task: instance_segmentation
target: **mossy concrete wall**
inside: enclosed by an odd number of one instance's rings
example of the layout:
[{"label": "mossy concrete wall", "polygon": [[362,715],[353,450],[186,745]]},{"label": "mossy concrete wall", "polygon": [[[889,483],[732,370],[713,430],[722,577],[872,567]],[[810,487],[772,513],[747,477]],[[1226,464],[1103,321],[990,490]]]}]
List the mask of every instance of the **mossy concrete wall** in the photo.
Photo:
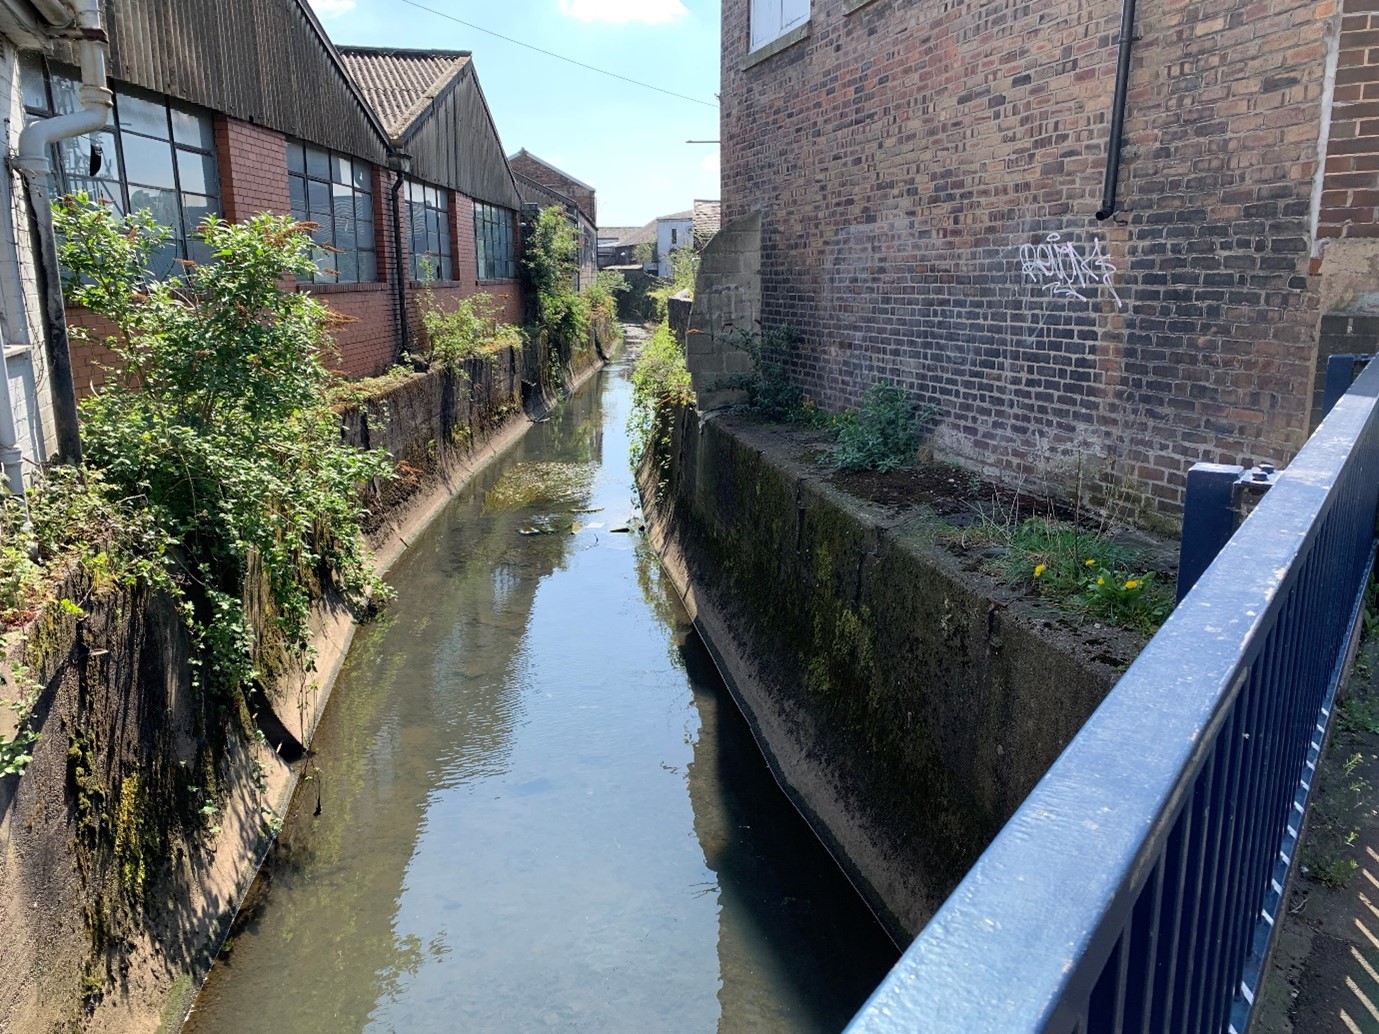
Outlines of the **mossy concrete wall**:
[{"label": "mossy concrete wall", "polygon": [[[0,777],[0,1033],[176,1031],[272,839],[276,817],[283,815],[298,777],[290,761],[311,736],[352,636],[356,614],[339,603],[324,599],[313,617],[316,671],[269,664],[276,676],[266,688],[267,709],[255,716],[242,703],[208,699],[192,689],[187,634],[171,598],[137,586],[97,584],[79,570],[64,585],[37,621],[20,633],[0,668],[0,702],[24,695],[27,680],[15,679],[14,667],[27,668],[38,693],[34,758],[22,777]],[[349,442],[388,450],[397,465],[397,479],[365,488],[378,567],[383,571],[471,474],[523,432],[563,383],[578,383],[599,365],[594,342],[562,361],[538,345],[476,360],[465,370],[413,376],[342,411],[342,436]],[[269,617],[251,577],[245,596],[250,613],[261,626]]]},{"label": "mossy concrete wall", "polygon": [[965,570],[953,555],[935,543],[933,519],[858,502],[829,486],[822,470],[799,457],[796,440],[727,415],[708,419],[684,409],[640,472],[652,537],[783,785],[899,940],[919,930],[1107,692],[1117,675],[1091,648],[1025,607],[989,578]]}]

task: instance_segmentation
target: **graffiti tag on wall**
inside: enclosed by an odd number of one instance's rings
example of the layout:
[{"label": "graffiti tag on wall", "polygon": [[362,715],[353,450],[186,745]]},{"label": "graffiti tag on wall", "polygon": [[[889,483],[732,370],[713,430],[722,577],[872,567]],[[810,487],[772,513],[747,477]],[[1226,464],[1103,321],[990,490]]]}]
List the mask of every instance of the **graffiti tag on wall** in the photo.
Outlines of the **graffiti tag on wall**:
[{"label": "graffiti tag on wall", "polygon": [[1102,250],[1102,241],[1094,236],[1081,246],[1070,240],[1064,240],[1059,233],[1049,233],[1041,243],[1021,245],[1019,251],[1022,273],[1029,280],[1046,288],[1052,296],[1088,301],[1088,294],[1100,287],[1106,288],[1119,308],[1125,305],[1114,288],[1113,279],[1116,269]]}]

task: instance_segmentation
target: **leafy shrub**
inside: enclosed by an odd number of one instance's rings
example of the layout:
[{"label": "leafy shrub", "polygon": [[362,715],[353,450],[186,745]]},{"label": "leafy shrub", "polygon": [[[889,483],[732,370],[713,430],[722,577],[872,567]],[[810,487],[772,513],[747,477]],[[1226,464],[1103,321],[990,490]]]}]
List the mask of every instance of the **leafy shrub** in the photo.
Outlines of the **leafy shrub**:
[{"label": "leafy shrub", "polygon": [[701,260],[699,254],[687,246],[674,249],[670,253],[668,259],[671,269],[670,278],[659,278],[656,286],[647,291],[647,295],[655,303],[657,319],[663,321],[667,318],[669,299],[686,291],[693,296]]},{"label": "leafy shrub", "polygon": [[518,327],[504,322],[498,317],[499,304],[492,296],[481,293],[465,298],[451,312],[442,309],[428,286],[423,296],[420,308],[421,324],[427,359],[438,366],[455,370],[471,358],[511,347],[522,347],[522,334]]},{"label": "leafy shrub", "polygon": [[524,265],[536,298],[537,323],[557,347],[568,351],[588,341],[590,327],[590,302],[573,289],[579,266],[579,245],[574,229],[560,207],[551,206],[541,210],[525,240]]},{"label": "leafy shrub", "polygon": [[332,583],[355,601],[379,591],[360,535],[360,484],[390,472],[387,454],[362,452],[341,444],[339,421],[329,408],[330,377],[321,361],[330,313],[316,298],[281,286],[312,271],[311,241],[298,223],[264,213],[236,226],[209,216],[198,230],[214,261],[188,267],[179,281],[159,281],[148,276],[148,257],[167,236],[145,212],[121,217],[79,195],[65,200],[55,211],[69,300],[113,321],[118,333],[107,342],[123,362],[108,385],[81,407],[87,459],[117,498],[137,499],[170,545],[168,554],[198,655],[193,662],[198,685],[221,692],[243,691],[256,681],[253,635],[242,602],[251,558],[259,558],[276,612],[275,633],[294,655],[306,660],[309,605],[319,586]]},{"label": "leafy shrub", "polygon": [[919,445],[923,428],[933,417],[935,410],[930,406],[920,408],[904,390],[883,380],[868,389],[861,406],[852,414],[840,421],[839,440],[830,457],[834,467],[848,472],[869,471],[886,472],[913,460]]},{"label": "leafy shrub", "polygon": [[693,403],[694,397],[684,352],[667,325],[662,323],[645,345],[634,366],[632,378],[633,388],[633,409],[628,423],[632,442],[632,461],[634,468],[639,464],[663,416],[670,407]]}]

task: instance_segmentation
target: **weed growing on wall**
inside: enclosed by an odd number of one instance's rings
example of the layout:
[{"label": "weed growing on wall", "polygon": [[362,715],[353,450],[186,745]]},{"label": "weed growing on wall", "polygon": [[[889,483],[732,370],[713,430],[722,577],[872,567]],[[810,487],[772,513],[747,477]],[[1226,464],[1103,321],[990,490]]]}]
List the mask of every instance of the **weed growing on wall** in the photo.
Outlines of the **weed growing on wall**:
[{"label": "weed growing on wall", "polygon": [[540,211],[525,238],[523,263],[536,299],[536,319],[538,328],[546,335],[552,347],[567,355],[588,340],[590,328],[590,301],[574,289],[579,266],[579,245],[575,230],[560,208],[551,206]]},{"label": "weed growing on wall", "polygon": [[633,368],[633,406],[629,421],[632,466],[636,469],[649,449],[659,442],[668,442],[667,415],[676,407],[693,403],[694,397],[684,351],[666,324],[662,323],[645,345]]},{"label": "weed growing on wall", "polygon": [[65,200],[55,211],[69,300],[111,320],[118,331],[107,343],[122,360],[109,385],[81,407],[87,459],[116,498],[136,501],[168,543],[166,557],[197,652],[194,676],[200,687],[221,694],[247,694],[260,677],[252,662],[256,638],[242,604],[250,559],[256,556],[264,571],[275,615],[271,631],[291,653],[306,662],[309,610],[313,597],[329,585],[360,603],[380,590],[360,535],[360,484],[389,473],[388,458],[341,445],[339,420],[329,407],[330,378],[321,361],[330,312],[313,297],[281,286],[313,269],[310,240],[301,225],[265,213],[236,226],[210,216],[198,230],[214,261],[188,265],[178,280],[156,281],[147,274],[149,256],[167,237],[144,212],[121,217],[79,195]]},{"label": "weed growing on wall", "polygon": [[453,371],[460,371],[467,361],[478,356],[490,355],[507,348],[520,348],[523,342],[522,333],[517,326],[503,322],[499,317],[500,304],[488,294],[479,293],[462,300],[453,310],[447,311],[441,307],[428,283],[422,295],[420,306],[420,321],[425,351],[424,357],[431,363]]},{"label": "weed growing on wall", "polygon": [[839,439],[829,458],[833,465],[844,472],[870,471],[885,472],[913,461],[919,446],[923,430],[932,420],[936,412],[933,406],[921,407],[901,388],[884,381],[872,386],[867,392],[860,407],[839,419]]},{"label": "weed growing on wall", "polygon": [[670,278],[660,278],[656,286],[648,291],[647,295],[655,303],[657,319],[663,321],[668,317],[668,302],[671,297],[687,292],[693,297],[701,256],[690,247],[681,247],[671,251],[669,257],[671,272]]}]

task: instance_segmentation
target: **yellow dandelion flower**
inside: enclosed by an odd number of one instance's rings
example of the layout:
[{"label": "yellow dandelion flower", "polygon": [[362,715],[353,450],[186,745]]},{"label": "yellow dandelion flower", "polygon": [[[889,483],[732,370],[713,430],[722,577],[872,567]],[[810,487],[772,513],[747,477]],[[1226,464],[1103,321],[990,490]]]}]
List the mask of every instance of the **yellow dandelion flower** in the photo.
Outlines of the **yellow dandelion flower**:
[{"label": "yellow dandelion flower", "polygon": [[1039,564],[1034,567],[1034,577],[1037,578],[1042,576],[1046,569],[1046,565],[1042,563]]},{"label": "yellow dandelion flower", "polygon": [[1098,577],[1096,584],[1100,586],[1105,584],[1105,580],[1104,577]]},{"label": "yellow dandelion flower", "polygon": [[1132,579],[1127,581],[1123,587],[1127,590],[1137,589],[1141,584],[1140,581]]},{"label": "yellow dandelion flower", "polygon": [[1093,559],[1089,559],[1085,561],[1085,566],[1091,567],[1096,565],[1096,561]]}]

